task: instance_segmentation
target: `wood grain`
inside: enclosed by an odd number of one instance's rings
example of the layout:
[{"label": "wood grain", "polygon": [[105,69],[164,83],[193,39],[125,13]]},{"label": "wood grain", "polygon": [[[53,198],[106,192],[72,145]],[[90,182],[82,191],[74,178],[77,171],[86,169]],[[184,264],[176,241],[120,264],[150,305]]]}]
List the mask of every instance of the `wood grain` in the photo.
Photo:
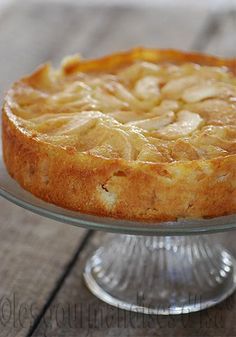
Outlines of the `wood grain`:
[{"label": "wood grain", "polygon": [[221,15],[220,18],[220,23],[216,29],[214,34],[206,49],[208,53],[216,54],[221,56],[234,57],[236,56],[236,36],[235,32],[236,28],[236,10],[233,10]]},{"label": "wood grain", "polygon": [[0,314],[0,336],[25,336],[30,326],[50,296],[52,290],[55,286],[84,238],[86,231],[81,229],[66,225],[44,218],[22,209],[0,198],[0,205],[1,209],[0,218]]}]

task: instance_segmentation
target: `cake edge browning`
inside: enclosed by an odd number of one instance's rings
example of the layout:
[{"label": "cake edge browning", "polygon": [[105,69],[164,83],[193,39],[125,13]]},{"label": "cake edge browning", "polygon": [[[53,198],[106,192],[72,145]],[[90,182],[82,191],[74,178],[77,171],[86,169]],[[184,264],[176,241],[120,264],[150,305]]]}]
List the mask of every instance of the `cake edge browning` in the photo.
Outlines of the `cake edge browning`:
[{"label": "cake edge browning", "polygon": [[[158,222],[175,220],[181,218],[214,217],[236,213],[236,155],[230,155],[209,160],[182,161],[170,163],[157,163],[130,161],[122,159],[107,159],[89,154],[76,152],[73,148],[57,146],[40,140],[33,134],[23,128],[11,110],[9,99],[7,96],[3,108],[2,123],[3,156],[9,174],[25,189],[44,200],[66,208],[86,213],[125,219],[154,221]],[[193,62],[204,64],[227,66],[235,73],[236,67],[236,60],[224,60],[209,56],[171,51],[136,49],[127,53],[112,55],[97,61],[71,61],[63,68],[66,72],[85,67],[99,67],[99,63],[123,58],[125,62],[132,62],[132,57],[147,60],[144,54],[156,61],[165,59],[165,54],[170,53],[167,61],[178,62]],[[46,68],[42,67],[26,79],[35,81]]]},{"label": "cake edge browning", "polygon": [[211,55],[194,52],[185,52],[180,50],[170,49],[153,49],[140,47],[136,47],[128,51],[124,51],[119,53],[114,53],[97,59],[93,59],[83,60],[77,55],[67,58],[65,62],[62,63],[63,70],[65,74],[70,75],[77,71],[81,71],[88,72],[93,71],[99,68],[100,71],[112,70],[116,67],[121,67],[129,64],[136,61],[159,62],[173,62],[178,65],[179,64],[190,62],[208,66],[226,66],[236,75],[236,58],[222,58]]}]

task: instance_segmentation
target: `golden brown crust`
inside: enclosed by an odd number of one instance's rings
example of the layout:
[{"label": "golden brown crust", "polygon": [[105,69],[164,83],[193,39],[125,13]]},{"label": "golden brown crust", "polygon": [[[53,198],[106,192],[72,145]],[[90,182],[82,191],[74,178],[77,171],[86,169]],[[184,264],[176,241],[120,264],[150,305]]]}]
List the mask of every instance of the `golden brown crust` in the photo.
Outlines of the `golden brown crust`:
[{"label": "golden brown crust", "polygon": [[[24,128],[11,110],[11,103],[8,98],[5,102],[2,116],[3,130],[2,134],[4,161],[11,176],[19,182],[22,187],[44,200],[66,208],[99,215],[130,219],[163,221],[172,220],[181,217],[213,217],[236,212],[236,154],[205,160],[182,161],[157,163],[130,161],[120,158],[107,159],[90,154],[75,151],[73,147],[64,147],[45,142],[29,131]],[[232,72],[236,74],[236,60],[224,60],[198,54],[189,54],[176,51],[163,51],[145,50],[139,48],[130,52],[109,56],[97,61],[84,61],[72,60],[65,65],[64,71],[67,75],[79,71],[93,71],[97,69],[107,69],[124,65],[138,59],[154,62],[166,61],[176,63],[191,62],[216,66],[227,66]],[[23,80],[35,85],[44,76],[45,66]]]},{"label": "golden brown crust", "polygon": [[184,52],[177,50],[168,49],[164,50],[141,48],[143,47],[139,47],[127,52],[116,53],[103,57],[99,59],[91,60],[82,60],[77,57],[69,59],[66,63],[64,67],[64,72],[67,74],[71,74],[80,71],[86,72],[93,71],[97,69],[101,71],[108,71],[113,69],[116,67],[121,67],[125,65],[130,64],[135,61],[142,60],[144,61],[157,63],[164,62],[168,62],[177,64],[181,64],[189,62],[198,64],[202,65],[213,66],[225,66],[231,70],[236,75],[236,59],[227,59],[219,58],[214,56],[203,54],[195,52]]}]

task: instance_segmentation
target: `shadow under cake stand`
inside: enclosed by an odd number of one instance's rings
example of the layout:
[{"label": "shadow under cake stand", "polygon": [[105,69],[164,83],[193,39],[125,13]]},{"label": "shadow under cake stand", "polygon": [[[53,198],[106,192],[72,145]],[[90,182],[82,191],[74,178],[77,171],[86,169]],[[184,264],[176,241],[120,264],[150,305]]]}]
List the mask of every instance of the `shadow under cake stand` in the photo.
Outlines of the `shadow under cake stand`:
[{"label": "shadow under cake stand", "polygon": [[85,266],[84,273],[85,282],[92,293],[105,302],[123,309],[148,314],[178,314],[194,312],[207,308],[220,302],[232,294],[236,287],[236,260],[218,240],[218,236],[212,234],[236,228],[236,215],[220,217],[207,220],[203,219],[193,220],[180,219],[176,222],[152,223],[119,220],[110,218],[87,215],[64,209],[42,201],[21,188],[8,174],[1,158],[0,163],[0,195],[12,202],[31,211],[58,221],[90,229],[101,230],[116,233],[107,235],[106,241],[88,260]]}]

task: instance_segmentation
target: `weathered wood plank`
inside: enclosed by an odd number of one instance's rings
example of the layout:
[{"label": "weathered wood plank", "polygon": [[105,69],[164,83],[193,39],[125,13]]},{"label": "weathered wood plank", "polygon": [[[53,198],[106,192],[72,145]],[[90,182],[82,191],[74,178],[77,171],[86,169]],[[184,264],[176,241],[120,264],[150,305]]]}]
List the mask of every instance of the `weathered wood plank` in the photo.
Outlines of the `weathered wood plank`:
[{"label": "weathered wood plank", "polygon": [[[76,250],[83,239],[86,231],[84,230],[69,226],[44,218],[22,209],[0,198],[0,205],[1,209],[0,218],[0,320],[0,336],[24,336],[33,322],[35,317],[39,312],[47,300],[53,288],[59,279]],[[27,307],[27,314],[20,312],[20,305]],[[31,305],[33,306],[31,313]]]},{"label": "weathered wood plank", "polygon": [[[16,79],[31,71],[40,64],[49,61],[61,61],[61,51],[67,43],[73,42],[73,46],[77,52],[84,49],[88,50],[90,38],[96,30],[100,20],[104,21],[107,14],[106,10],[104,14],[102,9],[90,9],[83,8],[82,11],[79,7],[65,4],[60,6],[53,4],[31,4],[29,0],[21,3],[17,2],[8,10],[3,18],[0,22],[0,43],[1,47],[0,60],[1,69],[0,84],[1,91],[7,87]],[[75,40],[71,40],[73,35]]]},{"label": "weathered wood plank", "polygon": [[192,9],[190,8],[173,9],[166,7],[160,7],[156,8],[132,8],[128,9],[120,8],[115,9],[113,14],[114,18],[110,18],[110,26],[105,27],[106,34],[100,39],[99,48],[95,46],[90,52],[96,56],[111,52],[118,50],[127,49],[131,47],[139,45],[148,47],[159,48],[174,48],[191,49],[193,42],[200,31],[202,26],[208,17],[208,13],[205,9],[197,8]]},{"label": "weathered wood plank", "polygon": [[233,10],[221,15],[221,24],[215,27],[215,31],[210,42],[209,43],[206,49],[206,52],[222,56],[229,57],[236,57],[236,33],[235,35],[236,27],[236,10]]}]

